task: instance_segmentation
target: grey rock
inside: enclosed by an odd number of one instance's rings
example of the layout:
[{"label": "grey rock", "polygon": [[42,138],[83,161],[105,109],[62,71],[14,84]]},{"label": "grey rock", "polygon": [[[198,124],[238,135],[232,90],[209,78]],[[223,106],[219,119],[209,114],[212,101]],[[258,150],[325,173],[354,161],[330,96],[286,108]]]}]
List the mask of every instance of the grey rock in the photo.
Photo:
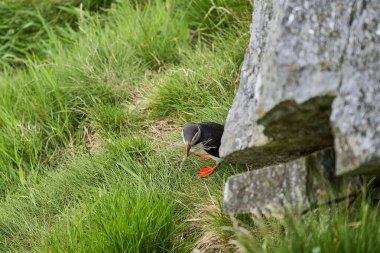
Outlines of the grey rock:
[{"label": "grey rock", "polygon": [[350,28],[355,7],[354,1],[327,0],[321,1],[290,0],[286,1],[266,0],[256,0],[251,28],[251,35],[249,47],[242,66],[240,86],[226,121],[224,133],[220,150],[221,155],[232,161],[251,163],[258,167],[289,161],[301,156],[333,145],[333,139],[329,122],[332,101],[341,82],[341,69],[342,61],[350,34]]},{"label": "grey rock", "polygon": [[335,142],[335,149],[337,153],[337,174],[340,175],[350,173],[380,173],[380,21],[380,1],[357,1],[356,12],[353,19],[351,31],[346,52],[343,61],[342,82],[336,99],[334,100],[331,121],[334,132]]},{"label": "grey rock", "polygon": [[280,215],[291,212],[303,212],[313,207],[342,199],[360,190],[361,180],[359,177],[338,177],[334,176],[335,157],[333,149],[326,149],[288,163],[271,166],[265,168],[244,173],[230,177],[226,182],[224,196],[224,211],[229,214],[249,213],[271,215]]}]

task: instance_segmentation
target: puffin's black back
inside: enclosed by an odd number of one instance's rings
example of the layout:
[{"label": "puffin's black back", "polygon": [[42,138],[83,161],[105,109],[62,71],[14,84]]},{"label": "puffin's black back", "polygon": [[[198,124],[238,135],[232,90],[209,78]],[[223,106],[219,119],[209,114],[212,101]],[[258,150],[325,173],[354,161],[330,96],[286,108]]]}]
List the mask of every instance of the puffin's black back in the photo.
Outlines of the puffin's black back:
[{"label": "puffin's black back", "polygon": [[205,148],[206,152],[211,155],[217,157],[219,157],[219,148],[221,144],[221,139],[223,134],[224,128],[224,126],[216,123],[210,122],[202,122],[204,123],[199,123],[199,125],[201,132],[200,143],[201,141]]}]

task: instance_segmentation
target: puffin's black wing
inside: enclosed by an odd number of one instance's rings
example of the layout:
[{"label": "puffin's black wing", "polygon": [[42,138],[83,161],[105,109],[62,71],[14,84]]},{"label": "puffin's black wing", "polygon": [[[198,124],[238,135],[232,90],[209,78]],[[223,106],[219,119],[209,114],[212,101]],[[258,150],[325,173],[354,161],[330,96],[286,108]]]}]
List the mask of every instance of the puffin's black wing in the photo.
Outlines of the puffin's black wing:
[{"label": "puffin's black wing", "polygon": [[211,155],[217,157],[219,157],[219,148],[221,144],[221,139],[223,134],[224,128],[224,126],[216,123],[210,122],[205,122],[203,123],[199,123],[199,126],[201,131],[201,135],[200,139],[204,147],[206,152]]}]

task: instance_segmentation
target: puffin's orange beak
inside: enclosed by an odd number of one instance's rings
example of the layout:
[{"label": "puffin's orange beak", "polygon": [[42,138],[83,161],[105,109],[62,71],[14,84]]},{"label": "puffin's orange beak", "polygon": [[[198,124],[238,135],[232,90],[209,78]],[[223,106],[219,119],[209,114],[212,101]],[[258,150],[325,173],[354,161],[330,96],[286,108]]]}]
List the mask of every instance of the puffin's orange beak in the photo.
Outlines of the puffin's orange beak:
[{"label": "puffin's orange beak", "polygon": [[190,154],[191,145],[190,144],[186,144],[186,156],[188,157]]}]

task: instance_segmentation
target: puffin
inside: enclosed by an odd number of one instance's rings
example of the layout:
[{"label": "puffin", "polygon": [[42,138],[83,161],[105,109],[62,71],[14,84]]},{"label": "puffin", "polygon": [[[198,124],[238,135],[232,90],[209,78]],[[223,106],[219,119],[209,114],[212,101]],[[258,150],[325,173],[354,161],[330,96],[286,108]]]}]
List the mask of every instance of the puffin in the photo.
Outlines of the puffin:
[{"label": "puffin", "polygon": [[216,164],[214,167],[207,165],[203,167],[199,170],[198,175],[201,178],[205,178],[212,174],[220,165],[223,159],[219,155],[219,150],[224,129],[224,126],[220,124],[212,122],[203,122],[201,123],[191,123],[184,126],[182,130],[182,136],[186,149],[186,154],[187,158],[191,153],[193,153],[205,160],[213,159]]}]

